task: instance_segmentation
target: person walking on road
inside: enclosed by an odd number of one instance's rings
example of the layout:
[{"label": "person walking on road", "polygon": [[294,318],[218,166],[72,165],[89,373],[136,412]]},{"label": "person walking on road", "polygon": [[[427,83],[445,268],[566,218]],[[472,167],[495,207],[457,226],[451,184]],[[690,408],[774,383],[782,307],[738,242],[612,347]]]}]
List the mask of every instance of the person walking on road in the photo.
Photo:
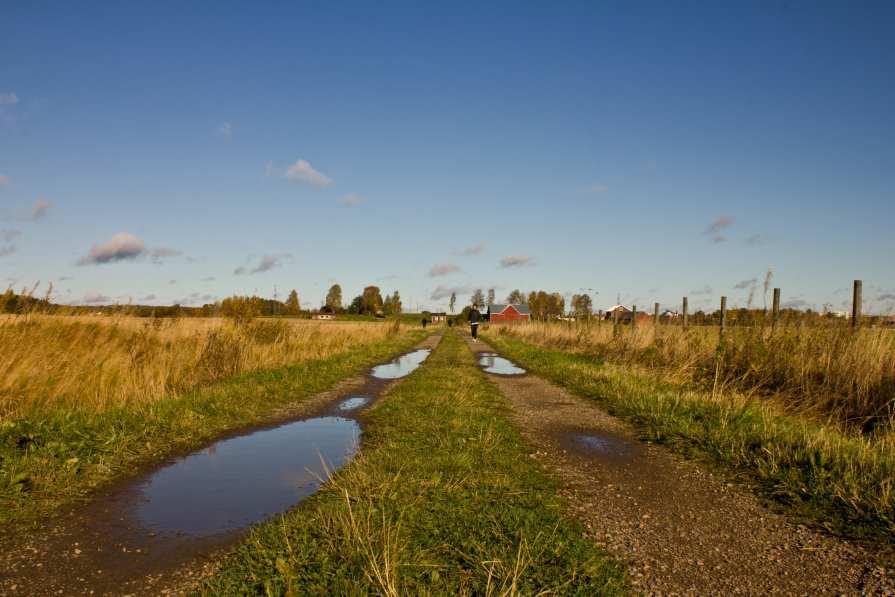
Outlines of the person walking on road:
[{"label": "person walking on road", "polygon": [[472,342],[477,342],[477,330],[480,320],[480,313],[476,304],[473,304],[472,309],[469,311],[468,318],[471,328]]}]

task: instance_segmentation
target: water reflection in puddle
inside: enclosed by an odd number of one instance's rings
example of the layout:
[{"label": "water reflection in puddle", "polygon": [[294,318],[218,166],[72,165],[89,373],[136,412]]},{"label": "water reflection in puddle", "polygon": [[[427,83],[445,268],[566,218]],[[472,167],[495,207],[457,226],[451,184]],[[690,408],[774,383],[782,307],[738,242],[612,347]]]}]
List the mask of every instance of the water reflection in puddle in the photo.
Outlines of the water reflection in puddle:
[{"label": "water reflection in puddle", "polygon": [[288,508],[315,491],[326,476],[322,461],[330,471],[341,466],[353,457],[361,431],[356,421],[339,417],[323,417],[291,423],[280,427],[222,441],[182,459],[152,476],[143,489],[146,500],[139,508],[139,516],[148,527],[157,531],[177,531],[190,534],[205,534],[242,528]]},{"label": "water reflection in puddle", "polygon": [[578,434],[571,437],[575,448],[583,452],[604,454],[614,456],[624,456],[632,454],[630,447],[626,442],[612,437],[594,435]]},{"label": "water reflection in puddle", "polygon": [[406,376],[413,371],[427,358],[431,351],[428,349],[420,349],[397,358],[390,363],[374,367],[372,371],[372,376],[381,379],[394,379]]},{"label": "water reflection in puddle", "polygon": [[495,353],[481,353],[478,358],[478,364],[487,372],[502,375],[515,375],[524,374],[526,370],[515,365],[507,359],[499,356]]},{"label": "water reflection in puddle", "polygon": [[347,411],[356,409],[366,405],[373,399],[369,396],[356,396],[344,400],[339,403],[337,407],[339,411]]}]

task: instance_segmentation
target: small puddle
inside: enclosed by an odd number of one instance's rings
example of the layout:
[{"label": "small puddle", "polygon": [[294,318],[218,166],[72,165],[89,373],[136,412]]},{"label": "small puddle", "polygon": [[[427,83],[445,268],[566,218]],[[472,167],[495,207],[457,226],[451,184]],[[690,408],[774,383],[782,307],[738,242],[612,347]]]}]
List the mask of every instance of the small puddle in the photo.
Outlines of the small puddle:
[{"label": "small puddle", "polygon": [[615,438],[597,435],[579,434],[571,436],[572,447],[577,450],[582,452],[594,454],[599,454],[611,456],[628,456],[632,454],[631,446],[625,441]]},{"label": "small puddle", "polygon": [[209,534],[242,528],[265,519],[294,505],[317,490],[327,473],[341,466],[354,456],[361,431],[357,421],[340,417],[320,417],[287,424],[279,427],[221,441],[184,458],[152,475],[142,489],[146,500],[139,508],[139,516],[147,527],[155,531],[191,534]]},{"label": "small puddle", "polygon": [[372,401],[372,397],[368,396],[355,396],[341,401],[337,406],[337,410],[342,411],[350,411],[365,406]]},{"label": "small puddle", "polygon": [[478,364],[483,368],[485,372],[501,375],[518,375],[526,373],[526,370],[517,366],[510,361],[504,358],[499,356],[495,353],[481,353],[478,358]]},{"label": "small puddle", "polygon": [[394,379],[406,376],[413,371],[427,358],[431,351],[428,349],[420,349],[396,358],[390,363],[374,367],[372,371],[372,376],[381,379]]}]

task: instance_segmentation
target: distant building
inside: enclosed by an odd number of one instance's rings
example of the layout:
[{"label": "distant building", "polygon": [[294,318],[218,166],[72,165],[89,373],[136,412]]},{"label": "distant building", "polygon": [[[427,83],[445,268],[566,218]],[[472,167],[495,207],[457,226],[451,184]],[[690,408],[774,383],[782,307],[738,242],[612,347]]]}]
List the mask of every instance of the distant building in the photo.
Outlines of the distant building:
[{"label": "distant building", "polygon": [[440,312],[436,313],[431,313],[431,323],[445,323],[447,320],[447,314],[444,312]]},{"label": "distant building", "polygon": [[531,321],[531,313],[528,307],[524,305],[502,304],[487,304],[486,320],[492,322],[506,322]]},{"label": "distant building", "polygon": [[312,319],[317,320],[334,320],[336,316],[332,313],[323,312],[319,312],[312,315]]},{"label": "distant building", "polygon": [[623,305],[616,305],[606,310],[604,317],[605,320],[614,320],[617,314],[619,321],[630,321],[632,318],[632,311]]}]

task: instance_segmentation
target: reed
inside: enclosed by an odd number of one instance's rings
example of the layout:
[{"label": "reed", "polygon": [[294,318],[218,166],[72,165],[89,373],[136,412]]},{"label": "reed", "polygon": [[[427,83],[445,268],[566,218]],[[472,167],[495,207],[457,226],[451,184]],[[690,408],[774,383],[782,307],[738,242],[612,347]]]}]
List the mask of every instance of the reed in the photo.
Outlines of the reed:
[{"label": "reed", "polygon": [[244,323],[221,319],[147,319],[122,316],[103,317],[51,315],[32,313],[22,316],[1,316],[0,322],[0,419],[15,419],[45,412],[80,410],[99,412],[120,406],[150,403],[226,377],[342,354],[352,348],[396,337],[400,331],[391,326],[373,322],[319,322],[303,320],[255,320]]},{"label": "reed", "polygon": [[533,323],[528,325],[491,324],[491,333],[512,337],[537,346],[591,356],[600,361],[637,367],[674,383],[712,390],[712,396],[731,390],[762,400],[776,408],[868,432],[880,426],[892,426],[895,421],[895,332],[887,329],[853,329],[843,325],[763,327],[759,325],[729,328],[722,343],[716,328],[642,325],[634,327],[624,326],[616,337],[611,324],[574,325]]}]

